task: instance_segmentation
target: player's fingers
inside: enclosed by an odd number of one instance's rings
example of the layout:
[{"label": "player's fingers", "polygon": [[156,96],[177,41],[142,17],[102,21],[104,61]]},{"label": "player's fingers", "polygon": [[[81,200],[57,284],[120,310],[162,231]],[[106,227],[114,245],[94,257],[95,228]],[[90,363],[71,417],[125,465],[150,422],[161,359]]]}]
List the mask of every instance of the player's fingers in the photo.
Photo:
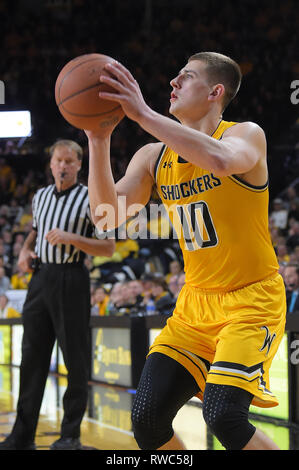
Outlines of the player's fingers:
[{"label": "player's fingers", "polygon": [[123,65],[116,61],[114,61],[114,62],[106,64],[104,68],[108,71],[112,72],[117,78],[118,80],[122,81],[124,80],[134,82],[136,81],[130,71],[123,66]]},{"label": "player's fingers", "polygon": [[103,99],[108,99],[106,100],[114,101],[120,103],[124,100],[124,96],[118,93],[112,94],[114,93],[105,92],[101,92],[100,90],[99,95],[99,97]]},{"label": "player's fingers", "polygon": [[123,91],[124,89],[124,85],[116,79],[112,77],[110,77],[106,75],[101,75],[100,77],[100,81],[101,83],[105,83],[109,85],[113,88],[118,91]]},{"label": "player's fingers", "polygon": [[135,81],[135,80],[132,74],[124,65],[117,61],[114,61],[113,63],[114,67],[120,71],[130,79],[130,80]]}]

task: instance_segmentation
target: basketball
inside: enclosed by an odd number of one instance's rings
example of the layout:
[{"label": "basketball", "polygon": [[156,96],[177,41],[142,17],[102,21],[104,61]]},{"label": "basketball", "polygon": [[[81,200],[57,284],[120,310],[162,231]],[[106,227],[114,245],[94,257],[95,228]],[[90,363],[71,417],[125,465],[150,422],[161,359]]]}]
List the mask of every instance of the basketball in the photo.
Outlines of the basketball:
[{"label": "basketball", "polygon": [[124,116],[124,113],[121,106],[115,102],[99,98],[99,91],[115,91],[108,85],[100,82],[100,74],[109,74],[104,69],[105,64],[109,62],[114,62],[114,59],[105,55],[95,53],[91,53],[77,57],[67,63],[60,72],[57,78],[55,86],[55,97],[56,103],[60,112],[67,122],[76,128],[90,130],[96,130],[102,127],[116,126]]}]

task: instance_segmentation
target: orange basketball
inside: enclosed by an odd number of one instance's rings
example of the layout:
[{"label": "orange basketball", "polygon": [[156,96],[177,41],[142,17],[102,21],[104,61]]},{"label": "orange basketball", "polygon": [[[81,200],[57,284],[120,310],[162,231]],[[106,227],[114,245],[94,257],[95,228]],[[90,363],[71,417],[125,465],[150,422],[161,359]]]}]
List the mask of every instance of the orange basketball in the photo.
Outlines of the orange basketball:
[{"label": "orange basketball", "polygon": [[80,56],[68,62],[61,70],[57,78],[55,88],[55,100],[61,114],[70,124],[80,129],[95,130],[104,127],[114,126],[119,123],[124,116],[122,108],[117,102],[101,99],[99,97],[99,91],[115,91],[106,84],[100,82],[100,74],[109,75],[103,68],[108,62],[113,62],[114,59],[105,55],[93,53]]}]

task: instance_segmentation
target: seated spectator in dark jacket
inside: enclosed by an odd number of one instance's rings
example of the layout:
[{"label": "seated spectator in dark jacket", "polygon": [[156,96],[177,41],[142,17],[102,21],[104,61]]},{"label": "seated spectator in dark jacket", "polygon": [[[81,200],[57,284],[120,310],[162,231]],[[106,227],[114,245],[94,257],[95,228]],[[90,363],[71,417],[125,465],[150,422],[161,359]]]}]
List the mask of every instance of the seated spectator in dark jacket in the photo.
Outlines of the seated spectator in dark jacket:
[{"label": "seated spectator in dark jacket", "polygon": [[119,315],[128,314],[132,313],[132,309],[137,308],[137,296],[135,291],[130,285],[130,281],[121,282],[115,283],[111,290],[109,297],[110,297],[109,302],[107,306],[108,311],[108,315]]},{"label": "seated spectator in dark jacket", "polygon": [[286,288],[287,308],[287,313],[299,312],[299,265],[295,264],[290,264],[284,268],[284,279]]},{"label": "seated spectator in dark jacket", "polygon": [[128,281],[127,285],[130,290],[132,297],[136,299],[136,301],[134,305],[134,307],[137,307],[143,304],[143,282],[137,279],[136,280]]},{"label": "seated spectator in dark jacket", "polygon": [[299,221],[293,221],[290,228],[288,232],[288,236],[286,239],[286,243],[287,247],[291,250],[294,250],[296,246],[299,246]]},{"label": "seated spectator in dark jacket", "polygon": [[175,301],[174,297],[170,293],[166,281],[162,279],[157,278],[152,281],[152,297],[155,303],[156,310],[160,313],[164,313],[167,314],[172,313],[173,309],[175,305]]}]

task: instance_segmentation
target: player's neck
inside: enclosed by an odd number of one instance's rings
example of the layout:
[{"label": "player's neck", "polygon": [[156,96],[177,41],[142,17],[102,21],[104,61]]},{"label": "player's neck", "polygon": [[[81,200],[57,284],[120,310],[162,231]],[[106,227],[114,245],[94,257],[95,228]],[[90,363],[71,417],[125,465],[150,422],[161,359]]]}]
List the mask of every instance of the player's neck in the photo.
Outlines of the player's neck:
[{"label": "player's neck", "polygon": [[186,126],[195,129],[208,135],[212,135],[218,126],[222,119],[222,115],[218,112],[216,113],[209,113],[202,117],[196,121],[190,121],[187,120],[183,122],[181,123]]}]

